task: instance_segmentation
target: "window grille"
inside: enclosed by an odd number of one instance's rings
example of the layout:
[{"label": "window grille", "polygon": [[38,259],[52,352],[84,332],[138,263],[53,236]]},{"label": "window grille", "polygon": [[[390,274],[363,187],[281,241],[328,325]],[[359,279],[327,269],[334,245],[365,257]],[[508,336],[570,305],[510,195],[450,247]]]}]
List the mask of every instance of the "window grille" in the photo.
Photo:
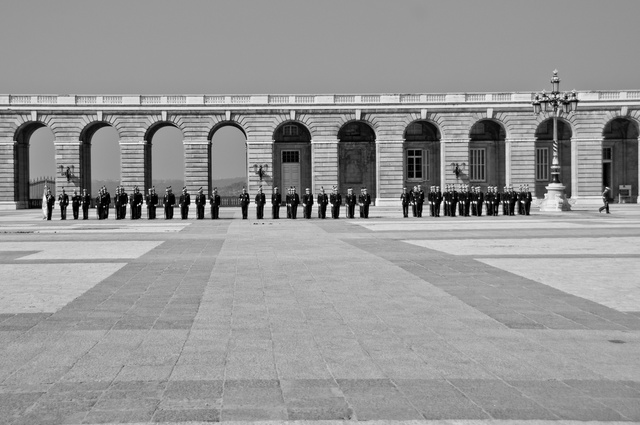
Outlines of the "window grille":
[{"label": "window grille", "polygon": [[536,148],[536,181],[549,181],[549,149],[545,147],[543,148]]},{"label": "window grille", "polygon": [[282,163],[299,163],[300,161],[299,156],[300,152],[298,151],[282,151]]},{"label": "window grille", "polygon": [[482,182],[486,181],[486,150],[483,148],[475,148],[470,150],[469,154],[470,158],[470,181]]}]

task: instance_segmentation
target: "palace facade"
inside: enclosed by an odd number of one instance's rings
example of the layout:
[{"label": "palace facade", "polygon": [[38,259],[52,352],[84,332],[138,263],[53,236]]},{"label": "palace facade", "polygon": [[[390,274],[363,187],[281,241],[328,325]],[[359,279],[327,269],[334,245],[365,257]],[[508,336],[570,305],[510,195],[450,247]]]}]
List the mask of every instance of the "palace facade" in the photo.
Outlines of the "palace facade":
[{"label": "palace facade", "polygon": [[[151,149],[154,134],[165,125],[182,130],[184,148],[185,184],[192,193],[201,186],[210,194],[212,177],[211,152],[213,135],[223,126],[235,126],[245,135],[247,152],[246,171],[248,192],[254,194],[260,184],[268,194],[273,186],[311,188],[313,193],[338,185],[340,189],[367,187],[378,205],[396,205],[403,186],[459,184],[464,183],[483,187],[528,184],[537,198],[543,198],[551,178],[553,123],[550,113],[533,115],[531,92],[490,93],[320,95],[0,95],[0,209],[27,208],[29,195],[29,142],[34,131],[46,125],[55,136],[56,186],[72,192],[74,188],[91,188],[91,151],[93,134],[102,127],[112,126],[118,133],[121,156],[121,184],[130,192],[134,186],[147,189],[151,186]],[[558,125],[560,180],[566,187],[566,195],[576,204],[600,203],[603,186],[611,186],[615,200],[638,202],[639,158],[640,90],[630,91],[579,91],[577,110],[560,116]]]}]

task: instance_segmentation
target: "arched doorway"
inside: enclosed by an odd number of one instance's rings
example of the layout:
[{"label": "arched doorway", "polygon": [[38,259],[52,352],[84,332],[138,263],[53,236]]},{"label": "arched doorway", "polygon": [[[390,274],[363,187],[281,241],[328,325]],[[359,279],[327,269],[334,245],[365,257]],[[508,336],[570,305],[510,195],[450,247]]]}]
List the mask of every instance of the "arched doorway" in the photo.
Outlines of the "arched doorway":
[{"label": "arched doorway", "polygon": [[467,172],[469,179],[471,185],[480,186],[496,186],[502,189],[506,183],[506,154],[505,145],[506,133],[504,128],[500,123],[486,119],[478,121],[474,124],[470,132],[469,155],[469,162]]},{"label": "arched doorway", "polygon": [[339,172],[339,190],[342,194],[347,192],[347,188],[352,187],[356,196],[359,192],[361,187],[366,187],[369,193],[373,198],[377,192],[376,181],[376,157],[375,132],[368,124],[358,121],[354,121],[344,125],[340,130],[338,134],[339,146],[338,152]]},{"label": "arched doorway", "polygon": [[[637,202],[638,188],[638,139],[639,133],[637,123],[625,118],[617,118],[608,122],[605,127],[603,133],[602,156],[602,182],[603,188],[607,186],[611,188],[611,195],[617,203],[620,190],[620,186],[630,186],[632,198],[619,198],[624,202]],[[624,196],[626,191],[622,191]]]},{"label": "arched doorway", "polygon": [[242,187],[248,187],[248,180],[247,149],[246,136],[244,130],[235,124],[228,122],[220,125],[212,129],[209,137],[212,143],[211,148],[211,156],[210,160],[212,181],[210,187],[212,188],[217,187],[219,195],[223,197],[237,197],[241,193]]},{"label": "arched doorway", "polygon": [[14,167],[15,182],[14,197],[16,204],[16,208],[38,207],[38,200],[41,200],[45,184],[56,197],[56,178],[59,173],[56,167],[55,158],[54,133],[41,122],[29,122],[20,127],[16,132],[14,150],[15,163]]},{"label": "arched doorway", "polygon": [[[546,191],[545,187],[551,182],[551,169],[553,154],[553,119],[547,119],[539,124],[535,134],[536,139],[535,146],[535,196],[539,198],[544,198]],[[560,181],[565,187],[565,193],[567,197],[571,197],[571,140],[572,134],[570,125],[558,118],[557,122],[558,126],[557,130],[558,140],[558,157],[560,168]]]},{"label": "arched doorway", "polygon": [[297,193],[304,193],[305,188],[311,188],[312,184],[311,161],[311,138],[309,130],[303,125],[297,122],[289,121],[280,125],[274,132],[273,169],[274,186],[280,186],[282,193],[286,193],[286,188],[293,186],[297,188]]},{"label": "arched doorway", "polygon": [[424,187],[435,186],[440,186],[440,141],[441,137],[440,132],[435,125],[427,121],[415,121],[407,126],[404,136],[404,184],[409,190],[416,185],[423,185]]},{"label": "arched doorway", "polygon": [[81,132],[80,139],[82,141],[80,166],[81,170],[80,174],[82,177],[80,184],[80,189],[87,189],[88,193],[97,195],[98,191],[102,186],[106,186],[109,191],[113,193],[114,188],[120,184],[121,166],[121,161],[118,132],[109,123],[103,122],[96,122],[89,125]]},{"label": "arched doorway", "polygon": [[[180,194],[185,183],[184,178],[185,173],[184,162],[184,148],[182,131],[174,124],[170,122],[159,122],[150,127],[145,137],[148,151],[147,160],[150,166],[145,168],[147,171],[144,177],[145,186],[144,190],[146,191],[153,185],[156,189],[156,193],[163,194],[167,186],[171,186],[175,194]],[[144,188],[139,188],[141,192]],[[127,188],[128,191],[133,188]]]}]

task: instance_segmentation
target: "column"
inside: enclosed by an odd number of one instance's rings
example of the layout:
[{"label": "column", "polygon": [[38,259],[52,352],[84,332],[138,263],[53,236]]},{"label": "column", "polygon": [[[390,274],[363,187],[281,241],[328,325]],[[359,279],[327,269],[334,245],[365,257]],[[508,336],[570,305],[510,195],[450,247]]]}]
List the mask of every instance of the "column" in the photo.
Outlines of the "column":
[{"label": "column", "polygon": [[398,206],[398,198],[402,190],[404,179],[404,140],[376,140],[376,177],[377,183],[376,206]]},{"label": "column", "polygon": [[[63,187],[68,195],[72,194],[74,189],[77,189],[79,194],[81,192],[83,183],[81,155],[82,157],[82,142],[77,140],[66,140],[56,139],[54,142],[56,166],[56,199],[61,192]],[[71,175],[69,181],[64,173],[69,167],[71,171]]]},{"label": "column", "polygon": [[196,194],[199,188],[202,187],[205,194],[211,194],[211,163],[210,159],[211,147],[211,142],[208,140],[184,140],[184,147],[185,183],[190,194]]},{"label": "column", "polygon": [[[141,192],[146,193],[151,185],[151,144],[143,140],[134,140],[120,139],[121,159],[121,183],[127,193],[131,193],[136,185]],[[174,188],[174,193],[178,193],[182,188]],[[161,193],[162,191],[155,191]]]},{"label": "column", "polygon": [[[505,140],[505,184],[508,186],[512,185],[516,187],[525,184],[529,185],[531,190],[535,190],[535,160],[536,156],[535,147],[536,139],[528,138],[510,138]],[[503,188],[499,188],[501,191]]]},{"label": "column", "polygon": [[[441,189],[446,184],[456,184],[469,182],[469,147],[470,139],[466,137],[464,138],[453,138],[441,139]],[[451,163],[466,164],[466,167],[457,179],[450,165]]]},{"label": "column", "polygon": [[[263,189],[263,193],[270,194],[273,188],[273,140],[263,141],[257,141],[247,141],[247,165],[248,185],[247,190],[253,199],[260,185]],[[261,166],[267,165],[267,169],[263,173],[262,180],[260,180],[260,176],[254,171],[254,165]]]},{"label": "column", "polygon": [[[29,187],[28,183],[29,173],[28,162],[26,168],[26,173],[20,173],[17,166],[18,160],[18,154],[17,150],[22,147],[10,137],[0,139],[0,210],[10,210],[28,208]],[[21,178],[27,179],[26,190],[26,196],[21,197],[16,193],[19,187],[25,187],[19,184]],[[28,144],[23,144],[22,149],[26,149],[28,154]]]},{"label": "column", "polygon": [[316,137],[311,141],[312,161],[312,184],[314,194],[319,193],[321,187],[325,188],[326,193],[330,193],[333,186],[338,184],[338,139],[329,137],[328,138]]}]

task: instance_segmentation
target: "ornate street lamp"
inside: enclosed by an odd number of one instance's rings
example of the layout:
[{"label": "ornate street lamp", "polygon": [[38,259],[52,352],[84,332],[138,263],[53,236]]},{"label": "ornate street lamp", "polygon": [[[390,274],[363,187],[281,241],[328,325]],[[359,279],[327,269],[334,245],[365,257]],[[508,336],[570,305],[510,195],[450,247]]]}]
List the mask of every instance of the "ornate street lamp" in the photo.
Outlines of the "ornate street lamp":
[{"label": "ornate street lamp", "polygon": [[554,69],[551,81],[552,85],[552,92],[547,94],[545,90],[540,93],[535,94],[532,103],[534,114],[538,115],[543,112],[552,112],[553,126],[553,153],[551,169],[551,183],[546,187],[547,193],[541,207],[541,211],[566,211],[570,210],[569,204],[565,197],[564,191],[565,187],[560,183],[560,168],[558,156],[558,150],[557,119],[561,112],[568,114],[577,108],[578,99],[576,91],[561,93],[559,89],[560,80],[558,76],[558,71]]}]

